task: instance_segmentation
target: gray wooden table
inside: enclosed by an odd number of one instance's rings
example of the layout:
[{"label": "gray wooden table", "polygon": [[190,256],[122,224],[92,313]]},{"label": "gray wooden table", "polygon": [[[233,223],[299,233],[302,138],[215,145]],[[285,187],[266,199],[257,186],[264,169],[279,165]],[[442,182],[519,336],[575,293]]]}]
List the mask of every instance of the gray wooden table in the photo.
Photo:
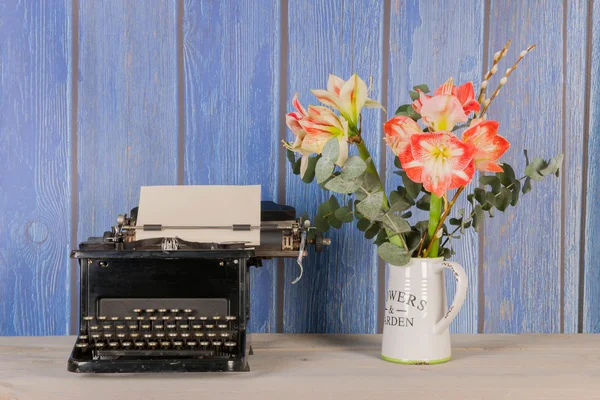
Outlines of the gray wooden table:
[{"label": "gray wooden table", "polygon": [[53,399],[67,400],[160,399],[345,399],[518,399],[600,399],[600,335],[453,335],[453,360],[445,364],[430,366],[410,366],[387,363],[379,359],[380,335],[283,335],[263,334],[250,337],[255,353],[250,358],[251,373],[145,374],[111,375],[79,375],[66,372],[66,363],[75,337],[0,337],[0,400]]}]

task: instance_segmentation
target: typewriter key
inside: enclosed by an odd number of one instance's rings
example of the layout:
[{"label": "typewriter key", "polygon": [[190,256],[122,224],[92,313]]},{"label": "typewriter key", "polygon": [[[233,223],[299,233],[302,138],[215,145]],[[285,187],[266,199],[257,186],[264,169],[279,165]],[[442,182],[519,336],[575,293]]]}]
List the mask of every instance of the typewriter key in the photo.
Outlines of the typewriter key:
[{"label": "typewriter key", "polygon": [[130,333],[130,335],[132,338],[136,338],[139,337],[140,334],[137,332],[134,332]]},{"label": "typewriter key", "polygon": [[214,328],[214,324],[205,324],[205,328],[210,329]]},{"label": "typewriter key", "polygon": [[100,328],[100,326],[96,325],[92,325],[91,327],[90,325],[90,330],[99,330]]},{"label": "typewriter key", "polygon": [[101,335],[98,333],[95,333],[91,334],[91,336],[93,339],[97,339],[100,338]]},{"label": "typewriter key", "polygon": [[114,316],[110,318],[110,320],[115,321],[119,320],[119,317]]},{"label": "typewriter key", "polygon": [[136,324],[130,324],[129,323],[128,328],[132,330],[136,330],[138,329],[138,325]]},{"label": "typewriter key", "polygon": [[158,311],[159,313],[163,313],[167,312],[167,309],[161,308],[162,309],[158,309]]},{"label": "typewriter key", "polygon": [[125,329],[125,325],[123,324],[118,324],[114,326],[117,328],[115,329]]},{"label": "typewriter key", "polygon": [[161,346],[168,348],[170,346],[170,342],[168,341],[162,341],[160,342]]},{"label": "typewriter key", "polygon": [[153,309],[146,309],[145,312],[148,313],[153,313],[156,311]]},{"label": "typewriter key", "polygon": [[149,324],[142,324],[141,327],[143,329],[150,329],[151,327],[151,325]]},{"label": "typewriter key", "polygon": [[127,321],[134,319],[130,316],[126,316],[125,315],[124,320],[128,320]]},{"label": "typewriter key", "polygon": [[115,347],[116,347],[120,344],[117,342],[111,341],[110,343],[109,341],[109,346],[114,348]]},{"label": "typewriter key", "polygon": [[225,319],[229,321],[231,321],[236,320],[236,316],[226,316]]},{"label": "typewriter key", "polygon": [[230,347],[234,347],[236,346],[236,342],[230,341],[226,341],[224,344],[225,346]]},{"label": "typewriter key", "polygon": [[208,346],[210,343],[211,342],[205,341],[201,341],[198,343],[202,346]]},{"label": "typewriter key", "polygon": [[200,324],[196,324],[192,325],[192,328],[195,329],[201,329],[202,327],[202,325]]},{"label": "typewriter key", "polygon": [[116,337],[117,335],[117,337],[122,339],[122,338],[126,337],[126,334],[124,333],[117,333]]},{"label": "typewriter key", "polygon": [[216,320],[220,320],[222,318],[219,316],[213,316],[212,319],[216,321]]},{"label": "typewriter key", "polygon": [[186,313],[190,313],[194,310],[190,309],[184,309],[184,312]]},{"label": "typewriter key", "polygon": [[153,335],[151,334],[147,334],[149,333],[143,335],[143,337],[147,339],[152,338]]},{"label": "typewriter key", "polygon": [[178,327],[180,327],[180,329],[188,329],[189,327],[189,325],[187,324],[182,324]]},{"label": "typewriter key", "polygon": [[79,348],[86,348],[88,347],[88,343],[82,342],[80,343],[76,343],[76,345],[75,346]]},{"label": "typewriter key", "polygon": [[173,344],[175,346],[182,346],[183,344],[183,342],[181,341],[174,341]]},{"label": "typewriter key", "polygon": [[103,342],[97,342],[93,345],[97,348],[101,348],[105,347],[105,343]]},{"label": "typewriter key", "polygon": [[155,329],[164,329],[164,325],[160,324],[162,325],[155,325]]},{"label": "typewriter key", "polygon": [[90,321],[94,319],[94,317],[92,316],[86,316],[82,318],[85,319],[83,320]]},{"label": "typewriter key", "polygon": [[121,346],[126,347],[126,348],[131,346],[133,344],[129,341],[123,341],[121,344]]},{"label": "typewriter key", "polygon": [[88,336],[86,335],[81,335],[77,338],[80,340],[87,340],[88,338]]},{"label": "typewriter key", "polygon": [[151,347],[156,347],[158,344],[158,342],[154,341],[150,341],[149,343],[148,341],[148,346]]},{"label": "typewriter key", "polygon": [[213,332],[210,332],[206,333],[206,336],[210,338],[217,336],[215,335],[217,334]]},{"label": "typewriter key", "polygon": [[189,321],[190,320],[195,320],[196,318],[196,316],[191,315],[187,317]]},{"label": "typewriter key", "polygon": [[105,316],[98,316],[97,319],[100,320],[106,320],[107,317]]},{"label": "typewriter key", "polygon": [[196,337],[202,337],[204,336],[204,332],[195,332],[194,335]]},{"label": "typewriter key", "polygon": [[170,316],[162,316],[161,318],[164,320],[169,320],[170,318]]},{"label": "typewriter key", "polygon": [[181,334],[180,332],[180,336],[184,338],[186,338],[190,336],[190,334],[186,332],[182,332]]},{"label": "typewriter key", "polygon": [[174,329],[178,326],[175,324],[168,324],[166,325],[167,329]]},{"label": "typewriter key", "polygon": [[139,348],[140,348],[144,347],[145,343],[146,342],[141,341],[137,341],[133,343],[135,344],[134,345]]},{"label": "typewriter key", "polygon": [[158,317],[154,315],[150,316],[149,315],[148,319],[153,321],[158,319]]},{"label": "typewriter key", "polygon": [[177,309],[171,309],[170,311],[173,313],[177,313],[181,310]]},{"label": "typewriter key", "polygon": [[174,319],[177,320],[181,320],[184,318],[181,316],[175,316]]},{"label": "typewriter key", "polygon": [[109,324],[104,324],[106,325],[102,325],[103,329],[110,329],[112,326]]},{"label": "typewriter key", "polygon": [[143,316],[137,316],[136,319],[139,320],[145,320],[145,317]]},{"label": "typewriter key", "polygon": [[143,311],[140,309],[133,309],[133,312],[136,313],[140,313]]},{"label": "typewriter key", "polygon": [[104,333],[104,337],[106,338],[110,338],[114,335],[111,333]]},{"label": "typewriter key", "polygon": [[202,316],[198,318],[201,319],[199,320],[205,321],[209,318],[205,316]]},{"label": "typewriter key", "polygon": [[218,324],[217,327],[223,329],[227,328],[229,326],[226,324]]},{"label": "typewriter key", "polygon": [[155,333],[155,336],[158,338],[163,338],[165,335],[166,334],[162,332],[159,332]]},{"label": "typewriter key", "polygon": [[220,334],[220,336],[225,338],[228,337],[229,337],[229,333],[225,332],[224,332]]},{"label": "typewriter key", "polygon": [[178,336],[178,333],[174,332],[170,332],[172,333],[168,333],[168,336],[173,338]]},{"label": "typewriter key", "polygon": [[212,344],[214,346],[221,346],[222,342],[220,341],[213,341]]},{"label": "typewriter key", "polygon": [[187,344],[188,346],[193,347],[197,345],[197,342],[193,341],[188,341]]}]

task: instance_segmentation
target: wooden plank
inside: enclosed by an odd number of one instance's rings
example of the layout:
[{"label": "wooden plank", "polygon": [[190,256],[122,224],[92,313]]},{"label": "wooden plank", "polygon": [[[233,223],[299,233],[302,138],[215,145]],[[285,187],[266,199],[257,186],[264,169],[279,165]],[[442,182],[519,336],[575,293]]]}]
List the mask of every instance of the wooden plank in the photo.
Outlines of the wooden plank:
[{"label": "wooden plank", "polygon": [[[391,5],[390,26],[390,53],[388,91],[388,116],[392,117],[397,106],[411,102],[408,92],[415,85],[425,83],[433,90],[452,76],[457,83],[472,81],[477,87],[482,77],[482,57],[484,42],[484,3],[462,0],[457,3],[451,3],[439,0],[427,2],[393,0]],[[465,268],[469,282],[468,294],[464,306],[451,326],[451,332],[476,333],[478,326],[478,287],[479,283],[478,270],[479,244],[477,234],[468,230],[460,241],[454,241],[456,255],[453,259]],[[402,182],[399,176],[390,173],[396,169],[393,162],[394,156],[387,148],[387,184],[390,191]],[[455,283],[450,274],[446,274],[447,290],[450,301],[455,290]],[[462,196],[455,205],[456,210],[463,208],[469,209],[466,197]],[[416,212],[412,223],[429,218],[426,212]]]},{"label": "wooden plank", "polygon": [[564,60],[564,100],[566,105],[564,109],[564,120],[563,143],[565,155],[564,167],[562,171],[563,214],[562,216],[564,225],[563,239],[564,257],[564,291],[563,332],[568,333],[574,333],[578,332],[579,310],[579,284],[581,264],[581,247],[583,192],[583,160],[585,137],[584,111],[586,107],[586,86],[589,78],[581,71],[585,71],[587,59],[587,48],[581,44],[586,42],[587,28],[588,1],[582,0],[566,1],[566,23],[565,30],[566,38]]},{"label": "wooden plank", "polygon": [[[282,149],[279,137],[279,95],[280,3],[267,1],[259,7],[249,2],[225,1],[190,1],[184,2],[185,131],[185,184],[262,184],[262,200],[277,200],[279,171]],[[254,332],[270,332],[276,329],[276,261],[269,261],[261,268],[251,270],[251,315],[250,330]]]},{"label": "wooden plank", "polygon": [[42,2],[26,0],[3,2],[0,29],[2,40],[0,51],[0,296],[0,335],[34,335],[67,334],[70,312],[69,289],[69,254],[71,231],[71,103],[72,56],[71,27],[71,1]]},{"label": "wooden plank", "polygon": [[[516,209],[511,209],[485,222],[484,250],[485,332],[509,332],[513,333],[534,332],[547,333],[560,331],[561,247],[563,240],[561,233],[561,180],[551,177],[536,184],[531,193],[523,197]],[[531,156],[549,157],[562,152],[562,108],[563,68],[562,62],[563,42],[561,27],[563,23],[563,7],[548,7],[542,2],[532,0],[515,2],[492,1],[490,13],[490,56],[502,47],[508,38],[512,38],[512,48],[490,87],[493,90],[505,69],[511,66],[521,50],[534,43],[538,45],[511,76],[501,95],[491,106],[487,117],[500,121],[500,133],[511,142],[511,148],[502,159],[515,166],[517,174],[521,175],[525,164],[522,149],[528,149]]]},{"label": "wooden plank", "polygon": [[[583,328],[584,332],[600,332],[600,307],[598,306],[600,299],[600,245],[598,239],[600,235],[600,214],[598,210],[600,206],[600,167],[597,156],[600,151],[600,71],[598,67],[600,63],[600,27],[599,23],[593,23],[591,50],[588,70],[591,74],[589,83],[589,119],[587,145],[587,179],[585,187],[587,191],[585,214],[585,245],[584,249],[585,259]],[[593,2],[592,16],[596,19],[590,18],[590,23],[597,20],[600,13],[600,6],[599,2]]]},{"label": "wooden plank", "polygon": [[[384,3],[376,0],[366,0],[350,2],[322,0],[318,1],[292,0],[289,4],[289,68],[287,109],[292,110],[291,98],[297,91],[301,102],[305,105],[318,103],[308,89],[326,88],[329,73],[348,79],[354,71],[367,81],[372,75],[374,88],[369,96],[379,100],[382,86],[382,40]],[[353,226],[347,224],[340,230],[331,230],[325,235],[332,240],[332,245],[319,254],[311,254],[305,261],[304,276],[296,285],[290,283],[297,275],[297,269],[293,261],[286,262],[283,332],[311,332],[366,333],[375,332],[377,328],[378,281],[376,247]],[[296,206],[300,214],[306,213],[311,217],[316,214],[318,205],[331,196],[314,183],[306,185],[286,167],[286,201]],[[365,110],[363,120],[363,136],[377,166],[379,161],[383,119],[384,114],[377,110]],[[287,139],[291,137],[291,132],[287,132]]]},{"label": "wooden plank", "polygon": [[0,338],[0,396],[5,398],[62,400],[79,399],[84,391],[89,400],[113,398],[129,398],[160,399],[164,398],[193,399],[204,397],[263,399],[279,399],[284,392],[290,398],[341,398],[350,399],[383,398],[394,392],[402,398],[456,398],[475,399],[540,398],[547,399],[598,398],[600,394],[600,338],[596,335],[453,335],[453,360],[445,364],[428,366],[422,365],[409,366],[384,362],[379,357],[381,335],[252,335],[255,353],[249,360],[252,371],[244,373],[155,375],[131,374],[127,376],[106,375],[86,378],[66,371],[66,361],[75,337],[27,338]]},{"label": "wooden plank", "polygon": [[177,156],[178,130],[177,126],[176,5],[174,1],[135,2],[120,0],[116,1],[80,1],[79,8],[78,164],[79,179],[78,240],[100,235],[114,225],[118,214],[127,212],[138,204],[140,185],[177,184]]}]

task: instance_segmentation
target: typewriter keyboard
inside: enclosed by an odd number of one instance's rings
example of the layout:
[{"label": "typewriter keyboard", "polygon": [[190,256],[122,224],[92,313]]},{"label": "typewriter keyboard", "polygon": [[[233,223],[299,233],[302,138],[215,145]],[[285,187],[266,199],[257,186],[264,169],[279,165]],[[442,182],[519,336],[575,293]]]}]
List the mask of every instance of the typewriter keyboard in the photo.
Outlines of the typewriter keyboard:
[{"label": "typewriter keyboard", "polygon": [[223,315],[199,316],[193,309],[133,309],[125,317],[107,316],[85,316],[83,319],[82,334],[77,338],[76,347],[84,351],[92,351],[97,356],[161,356],[188,355],[211,356],[228,356],[237,352],[239,334],[237,316]]}]

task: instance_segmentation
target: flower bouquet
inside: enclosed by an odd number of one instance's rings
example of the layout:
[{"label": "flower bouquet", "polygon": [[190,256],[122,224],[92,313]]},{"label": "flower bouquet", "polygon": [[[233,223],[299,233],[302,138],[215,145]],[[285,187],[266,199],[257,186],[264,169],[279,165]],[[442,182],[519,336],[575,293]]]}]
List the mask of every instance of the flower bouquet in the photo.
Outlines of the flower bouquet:
[{"label": "flower bouquet", "polygon": [[[323,189],[337,194],[319,206],[314,222],[316,230],[325,231],[355,221],[358,228],[378,246],[378,254],[384,261],[396,266],[407,265],[412,258],[450,258],[454,253],[451,242],[470,228],[478,231],[485,217],[517,205],[520,195],[530,192],[532,182],[558,173],[564,155],[558,155],[548,160],[537,158],[530,160],[525,150],[525,171],[517,177],[514,167],[499,160],[511,145],[499,132],[499,122],[486,118],[489,108],[520,62],[536,46],[531,46],[522,52],[512,67],[508,68],[490,96],[487,89],[510,45],[510,40],[502,50],[494,54],[492,67],[483,77],[477,98],[472,81],[456,86],[451,78],[431,93],[427,85],[416,85],[410,93],[412,103],[399,106],[394,117],[384,124],[385,141],[396,156],[395,162],[402,184],[388,194],[362,137],[362,112],[364,108],[383,108],[381,104],[369,97],[367,84],[355,73],[347,81],[330,74],[326,90],[311,90],[322,105],[303,107],[296,94],[293,98],[294,111],[286,114],[286,123],[296,138],[290,142],[284,142],[293,171],[307,184],[315,180]],[[459,209],[453,217],[449,217],[458,197],[466,191],[471,210]],[[410,223],[413,207],[429,212],[429,219]],[[473,182],[476,171],[480,171],[478,185]],[[350,146],[355,146],[358,154],[350,155]]]}]

